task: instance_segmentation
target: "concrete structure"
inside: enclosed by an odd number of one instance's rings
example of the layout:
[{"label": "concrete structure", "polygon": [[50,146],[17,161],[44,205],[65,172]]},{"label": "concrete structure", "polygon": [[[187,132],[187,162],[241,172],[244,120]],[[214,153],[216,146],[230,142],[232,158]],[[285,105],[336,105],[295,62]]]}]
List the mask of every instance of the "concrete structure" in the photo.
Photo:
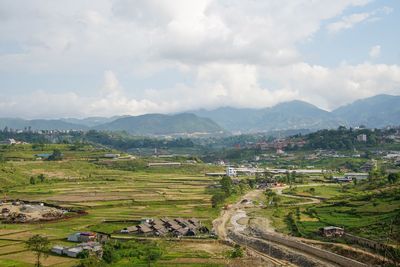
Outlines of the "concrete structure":
[{"label": "concrete structure", "polygon": [[354,180],[352,179],[359,180],[364,180],[368,178],[369,174],[367,173],[345,173],[345,175],[344,176],[349,179]]},{"label": "concrete structure", "polygon": [[63,253],[63,251],[64,247],[62,246],[57,245],[55,246],[51,249],[51,252],[55,253],[59,255],[62,255]]},{"label": "concrete structure", "polygon": [[120,154],[119,154],[108,153],[103,156],[106,158],[108,158],[115,159],[120,157]]},{"label": "concrete structure", "polygon": [[59,255],[64,255],[69,256],[67,257],[77,258],[79,254],[86,250],[92,252],[99,257],[101,257],[103,252],[101,244],[97,242],[85,242],[87,243],[82,243],[76,246],[72,247],[65,247],[58,245],[52,247],[51,251]]},{"label": "concrete structure", "polygon": [[365,134],[361,134],[357,136],[357,141],[360,142],[367,142],[367,135]]},{"label": "concrete structure", "polygon": [[333,177],[333,180],[338,183],[352,182],[353,180],[352,178],[348,177]]},{"label": "concrete structure", "polygon": [[235,177],[237,176],[237,172],[235,168],[233,167],[227,167],[226,170],[226,175],[230,177]]},{"label": "concrete structure", "polygon": [[96,240],[96,233],[88,232],[78,232],[73,234],[72,234],[68,236],[67,240],[73,242],[91,242]]},{"label": "concrete structure", "polygon": [[204,175],[212,177],[217,177],[226,175],[226,173],[224,172],[215,172],[213,173],[207,173]]},{"label": "concrete structure", "polygon": [[151,163],[148,163],[147,167],[154,167],[171,166],[181,166],[181,163],[179,162],[155,162]]},{"label": "concrete structure", "polygon": [[[318,258],[327,260],[327,261],[335,263],[341,266],[352,267],[366,267],[367,265],[349,258],[312,246],[296,240],[276,233],[259,231],[252,230],[257,238],[248,236],[230,231],[228,233],[228,237],[237,243],[245,245],[276,258],[291,262],[298,266],[324,266],[322,262],[317,261]],[[292,248],[296,249],[289,253],[281,248],[281,245]],[[316,257],[316,258],[308,256],[307,253]],[[274,243],[278,244],[280,246],[276,246]],[[299,251],[301,253],[297,253],[295,250]]]},{"label": "concrete structure", "polygon": [[325,237],[340,237],[344,235],[344,229],[339,227],[332,226],[328,226],[319,229],[320,234]]}]

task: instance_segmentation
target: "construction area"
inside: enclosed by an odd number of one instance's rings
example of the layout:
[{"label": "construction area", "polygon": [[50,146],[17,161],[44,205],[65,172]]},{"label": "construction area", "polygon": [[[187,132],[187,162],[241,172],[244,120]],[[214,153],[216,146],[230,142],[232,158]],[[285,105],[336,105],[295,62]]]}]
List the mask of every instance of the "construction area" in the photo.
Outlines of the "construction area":
[{"label": "construction area", "polygon": [[43,203],[25,203],[22,201],[12,201],[10,202],[1,202],[0,207],[1,215],[0,220],[5,223],[27,223],[41,221],[48,221],[63,218],[68,211],[60,208],[52,207],[48,206]]}]

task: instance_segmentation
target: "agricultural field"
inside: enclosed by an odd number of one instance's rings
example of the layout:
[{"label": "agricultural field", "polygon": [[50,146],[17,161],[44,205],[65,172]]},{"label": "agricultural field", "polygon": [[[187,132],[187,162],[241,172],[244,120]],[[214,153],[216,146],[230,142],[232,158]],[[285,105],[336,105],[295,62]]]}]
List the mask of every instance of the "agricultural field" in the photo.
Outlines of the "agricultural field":
[{"label": "agricultural field", "polygon": [[[355,185],[351,183],[346,185],[328,184],[320,184],[295,186],[285,189],[280,197],[280,203],[276,206],[268,206],[263,209],[254,211],[253,216],[262,216],[268,218],[271,222],[272,226],[278,231],[283,233],[315,239],[321,239],[317,229],[326,226],[334,226],[343,227],[346,232],[362,237],[377,241],[381,243],[397,246],[400,242],[400,197],[400,188],[399,184],[388,184],[382,179],[374,185],[373,182],[366,181]],[[304,199],[313,198],[320,201],[313,203],[299,202],[300,198],[295,202],[290,203],[288,196],[293,196],[300,197]]]},{"label": "agricultural field", "polygon": [[[82,147],[78,150],[71,150],[69,145],[46,145],[44,150],[32,150],[29,145],[20,145],[8,150],[3,147],[1,152],[8,161],[0,164],[1,200],[19,200],[42,202],[86,211],[87,215],[75,216],[50,222],[40,222],[29,224],[0,224],[0,266],[32,266],[34,261],[33,254],[26,249],[23,242],[35,234],[47,235],[53,244],[64,244],[68,234],[79,231],[99,231],[112,234],[131,224],[127,221],[156,217],[160,218],[165,216],[189,218],[195,217],[201,220],[209,228],[213,219],[218,216],[219,210],[211,207],[211,196],[207,187],[216,183],[219,178],[205,177],[205,172],[221,170],[202,163],[196,164],[186,164],[184,160],[181,167],[161,167],[147,168],[145,164],[156,159],[148,158],[125,160],[113,160],[101,158],[109,151],[88,146]],[[159,266],[174,266],[182,264],[186,266],[224,266],[227,262],[227,253],[231,248],[211,239],[184,243],[164,240],[161,245],[168,248],[168,252],[161,258]],[[52,255],[44,261],[45,266],[74,266],[78,261],[74,259]],[[35,160],[35,154],[50,153],[55,149],[61,150],[64,156],[62,161]],[[115,266],[126,266],[127,262],[122,261]],[[38,179],[39,174],[44,176],[43,182]],[[35,177],[33,183],[31,177]]]}]

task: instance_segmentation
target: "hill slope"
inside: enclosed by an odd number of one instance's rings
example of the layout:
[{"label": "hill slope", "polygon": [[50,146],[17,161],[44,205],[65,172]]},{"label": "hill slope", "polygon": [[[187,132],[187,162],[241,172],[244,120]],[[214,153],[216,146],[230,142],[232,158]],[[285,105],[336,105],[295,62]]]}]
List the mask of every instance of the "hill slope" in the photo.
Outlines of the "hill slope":
[{"label": "hill slope", "polygon": [[132,134],[139,135],[160,135],[179,134],[202,133],[214,133],[223,132],[223,129],[217,124],[211,120],[206,118],[201,118],[193,114],[185,113],[174,115],[153,114],[149,114],[138,116],[131,116],[117,119],[114,121],[93,127],[97,130],[120,131],[125,131]]},{"label": "hill slope", "polygon": [[344,123],[332,114],[306,102],[296,100],[279,104],[270,108],[258,109],[243,109],[227,107],[209,111],[203,110],[194,111],[194,113],[200,116],[207,117],[213,120],[223,127],[231,131],[252,132],[297,129],[310,129],[333,128],[338,126]]},{"label": "hill slope", "polygon": [[379,95],[359,100],[356,101],[351,104],[341,107],[333,111],[332,113],[337,116],[348,122],[352,126],[364,125],[371,128],[379,128],[384,127],[390,125],[400,125],[400,96],[384,95]]},{"label": "hill slope", "polygon": [[44,119],[28,120],[16,118],[0,118],[0,129],[4,129],[6,127],[14,129],[22,129],[26,128],[31,127],[32,130],[56,130],[54,129],[61,130],[85,130],[89,127],[82,125],[76,124],[60,120],[46,120]]}]

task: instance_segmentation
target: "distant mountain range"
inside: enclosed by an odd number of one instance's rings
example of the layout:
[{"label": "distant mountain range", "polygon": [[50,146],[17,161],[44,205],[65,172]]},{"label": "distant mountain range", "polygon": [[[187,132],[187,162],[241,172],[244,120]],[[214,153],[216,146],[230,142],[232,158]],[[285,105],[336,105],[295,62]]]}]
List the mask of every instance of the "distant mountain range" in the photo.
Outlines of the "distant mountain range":
[{"label": "distant mountain range", "polygon": [[306,102],[296,100],[289,102],[285,102],[269,108],[259,109],[243,109],[227,107],[215,109],[210,111],[204,110],[192,111],[198,116],[210,118],[229,131],[236,132],[257,132],[274,131],[296,129],[316,129],[331,128],[345,124],[345,121],[337,118],[330,113]]},{"label": "distant mountain range", "polygon": [[246,133],[257,132],[271,132],[293,130],[315,130],[327,128],[335,128],[341,125],[354,127],[364,125],[370,128],[379,128],[391,125],[400,125],[400,96],[384,95],[379,95],[356,101],[348,105],[343,106],[331,112],[326,111],[306,102],[296,100],[279,104],[269,108],[257,109],[224,107],[213,110],[197,110],[186,113],[172,115],[156,114],[149,114],[137,116],[117,116],[109,118],[101,117],[93,117],[82,119],[69,118],[65,119],[47,120],[40,119],[34,120],[27,120],[16,118],[0,118],[0,128],[6,127],[16,129],[22,129],[29,127],[34,130],[86,130],[90,129],[112,131],[125,131],[137,135],[160,135],[206,133],[211,134],[220,133],[225,131]]},{"label": "distant mountain range", "polygon": [[220,134],[225,132],[225,130],[209,118],[201,118],[193,114],[183,113],[174,115],[154,114],[149,114],[137,116],[123,116],[111,118],[96,117],[83,119],[70,119],[48,120],[28,120],[8,118],[0,119],[0,128],[3,129],[6,127],[14,129],[24,129],[29,127],[33,130],[85,130],[120,131],[125,131],[131,134],[138,135],[161,135],[210,134]]}]

